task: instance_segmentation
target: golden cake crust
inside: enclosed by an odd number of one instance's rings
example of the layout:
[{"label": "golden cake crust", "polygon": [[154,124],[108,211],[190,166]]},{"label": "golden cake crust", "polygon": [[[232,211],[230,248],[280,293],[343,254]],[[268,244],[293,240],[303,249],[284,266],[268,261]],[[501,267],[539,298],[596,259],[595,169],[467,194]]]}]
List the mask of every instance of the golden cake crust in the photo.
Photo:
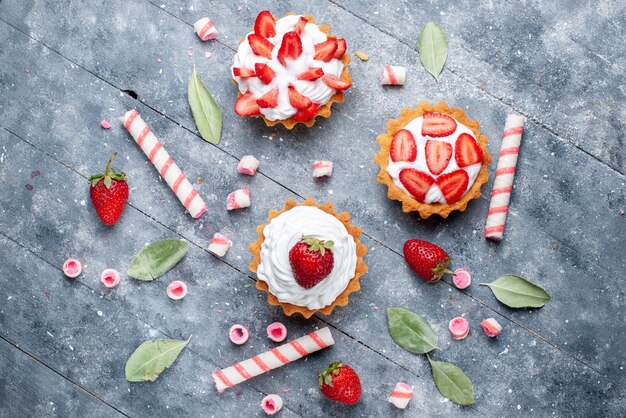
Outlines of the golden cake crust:
[{"label": "golden cake crust", "polygon": [[[278,120],[270,121],[263,115],[260,116],[268,127],[270,127],[281,124],[289,130],[293,129],[297,124],[303,124],[309,128],[313,126],[317,117],[329,118],[331,115],[331,107],[333,103],[341,103],[345,101],[343,91],[337,91],[325,104],[320,106],[318,110],[314,116],[305,122],[296,121],[293,117],[283,120]],[[348,67],[351,60],[346,51],[340,61],[345,65],[340,76],[340,80],[352,84],[352,79]],[[318,25],[319,29],[330,37],[334,37],[330,33],[330,27],[327,25]],[[304,15],[310,23],[316,23],[314,17],[309,15]],[[292,15],[295,13],[288,13],[284,16]],[[238,99],[242,94],[238,92]],[[274,17],[276,22],[279,18]],[[238,85],[234,78],[233,82]],[[244,41],[241,39],[240,43]]]},{"label": "golden cake crust", "polygon": [[283,213],[297,206],[313,206],[335,217],[343,223],[349,233],[354,239],[356,245],[357,263],[354,277],[350,280],[345,290],[329,305],[321,309],[313,310],[304,307],[282,302],[279,301],[269,290],[267,283],[261,280],[257,279],[256,284],[256,288],[267,293],[268,297],[268,304],[275,306],[281,306],[285,314],[289,316],[295,313],[299,313],[306,318],[310,318],[315,312],[320,312],[325,315],[329,315],[336,306],[346,306],[349,301],[349,295],[354,292],[360,290],[360,277],[369,270],[363,260],[363,256],[367,253],[367,248],[360,242],[361,228],[351,225],[350,220],[350,213],[344,212],[339,214],[335,212],[332,204],[328,203],[321,205],[310,198],[299,204],[291,199],[286,201],[284,209],[270,211],[267,223],[257,227],[258,237],[257,241],[249,245],[249,249],[253,256],[253,259],[249,265],[250,271],[256,273],[261,261],[261,248],[265,239],[263,232],[265,226],[269,224],[271,220]]},{"label": "golden cake crust", "polygon": [[[471,200],[479,198],[481,194],[480,190],[482,185],[488,181],[488,165],[493,160],[487,149],[488,138],[481,134],[479,130],[479,123],[468,118],[463,109],[459,108],[450,108],[446,102],[442,101],[433,106],[425,101],[421,101],[415,109],[403,108],[398,119],[389,120],[387,124],[387,133],[377,136],[377,141],[380,145],[380,150],[373,159],[381,167],[376,180],[388,187],[387,195],[389,199],[401,201],[403,212],[417,211],[421,217],[425,219],[436,213],[445,219],[453,211],[464,211]],[[387,171],[391,143],[395,132],[401,129],[413,120],[427,112],[437,112],[449,115],[453,117],[473,132],[484,155],[482,166],[473,185],[461,199],[453,204],[429,203],[420,202],[396,186]]]}]

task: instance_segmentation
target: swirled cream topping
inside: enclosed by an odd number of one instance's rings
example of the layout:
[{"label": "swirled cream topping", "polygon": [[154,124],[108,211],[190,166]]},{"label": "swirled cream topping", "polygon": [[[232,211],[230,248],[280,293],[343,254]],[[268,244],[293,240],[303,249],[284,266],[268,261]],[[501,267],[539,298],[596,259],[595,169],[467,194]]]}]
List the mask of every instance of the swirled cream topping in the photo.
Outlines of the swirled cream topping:
[{"label": "swirled cream topping", "polygon": [[[265,237],[261,250],[261,262],[257,269],[258,279],[267,283],[269,290],[279,301],[305,307],[312,310],[322,308],[332,303],[345,289],[350,281],[355,275],[357,260],[355,241],[341,221],[316,207],[297,206],[272,219],[264,229],[263,233]],[[318,284],[308,289],[301,287],[295,280],[289,261],[289,250],[299,242],[303,235],[315,237],[319,239],[333,241],[334,266],[330,274]]]},{"label": "swirled cream topping", "polygon": [[[277,59],[278,52],[285,34],[293,30],[301,15],[289,15],[276,21],[276,36],[267,39],[274,47],[271,54],[272,60],[255,54],[249,44],[248,37],[239,45],[232,68],[255,68],[256,63],[268,64],[276,73],[270,84],[265,84],[257,77],[244,78],[233,76],[238,85],[239,91],[243,94],[250,91],[257,99],[273,89],[278,88],[278,105],[273,108],[261,108],[260,112],[269,120],[285,120],[296,114],[297,109],[290,104],[288,93],[288,85],[293,84],[299,93],[307,97],[314,103],[321,105],[327,103],[337,91],[330,87],[320,78],[314,81],[297,80],[298,75],[312,68],[322,68],[324,73],[340,77],[344,67],[343,63],[338,59],[334,58],[327,62],[315,60],[315,45],[324,42],[328,39],[326,34],[315,24],[308,22],[300,36],[302,43],[302,53],[296,60],[290,60],[288,66],[283,66]],[[251,31],[248,35],[255,33]]]}]

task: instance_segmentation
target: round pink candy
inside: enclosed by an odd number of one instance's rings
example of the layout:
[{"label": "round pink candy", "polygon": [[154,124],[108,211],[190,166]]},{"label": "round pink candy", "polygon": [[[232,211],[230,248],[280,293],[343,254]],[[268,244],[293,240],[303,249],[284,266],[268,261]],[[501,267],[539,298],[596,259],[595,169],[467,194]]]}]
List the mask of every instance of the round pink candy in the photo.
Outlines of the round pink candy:
[{"label": "round pink candy", "polygon": [[449,329],[451,333],[453,338],[458,340],[463,339],[468,335],[469,331],[469,325],[467,320],[461,317],[454,317],[449,323]]},{"label": "round pink candy", "polygon": [[457,288],[461,289],[465,289],[470,286],[471,282],[471,273],[466,269],[462,268],[454,271],[452,278],[454,284]]},{"label": "round pink candy", "polygon": [[101,280],[105,287],[109,288],[113,288],[117,286],[120,280],[120,277],[118,272],[114,269],[105,269],[101,274]]},{"label": "round pink candy", "polygon": [[274,322],[267,327],[267,332],[268,338],[275,342],[281,342],[285,340],[287,336],[287,331],[286,326],[279,322]]},{"label": "round pink candy", "polygon": [[170,283],[167,287],[167,293],[168,297],[174,300],[179,300],[185,297],[187,292],[187,288],[185,283],[179,280],[175,280]]},{"label": "round pink candy", "polygon": [[249,332],[247,328],[239,324],[236,324],[230,327],[229,334],[229,338],[234,344],[241,345],[248,341],[249,336]]},{"label": "round pink candy", "polygon": [[67,277],[72,278],[76,278],[81,274],[82,270],[82,264],[77,260],[73,258],[68,258],[64,263],[62,267],[63,272]]}]

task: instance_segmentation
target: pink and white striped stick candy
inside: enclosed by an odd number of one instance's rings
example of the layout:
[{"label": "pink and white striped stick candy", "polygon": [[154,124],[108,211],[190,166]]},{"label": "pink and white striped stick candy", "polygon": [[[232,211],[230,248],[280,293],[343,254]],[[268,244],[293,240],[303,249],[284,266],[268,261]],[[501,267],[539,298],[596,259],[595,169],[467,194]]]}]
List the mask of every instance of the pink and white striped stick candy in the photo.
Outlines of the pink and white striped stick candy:
[{"label": "pink and white striped stick candy", "polygon": [[158,171],[160,175],[170,187],[180,201],[193,218],[198,218],[206,212],[207,208],[205,203],[159,141],[141,117],[136,109],[125,112],[125,115],[119,118],[128,132],[131,134],[135,141]]},{"label": "pink and white striped stick candy", "polygon": [[502,240],[512,190],[515,171],[526,117],[518,115],[509,114],[506,120],[495,177],[490,205],[484,234],[486,238],[498,241]]},{"label": "pink and white striped stick candy", "polygon": [[406,76],[406,68],[399,66],[393,66],[387,65],[383,67],[383,72],[381,76],[380,81],[382,85],[404,85]]},{"label": "pink and white striped stick candy", "polygon": [[309,334],[272,349],[271,350],[238,363],[230,367],[214,372],[212,376],[214,380],[218,391],[222,392],[226,389],[264,373],[282,366],[306,356],[312,353],[328,347],[335,344],[329,328],[325,327]]},{"label": "pink and white striped stick candy", "polygon": [[413,387],[403,382],[398,382],[388,398],[388,402],[401,409],[405,409],[411,399],[413,395]]},{"label": "pink and white striped stick candy", "polygon": [[202,41],[206,41],[210,39],[214,39],[218,37],[218,33],[211,20],[208,17],[204,17],[193,24],[194,28],[198,36]]}]

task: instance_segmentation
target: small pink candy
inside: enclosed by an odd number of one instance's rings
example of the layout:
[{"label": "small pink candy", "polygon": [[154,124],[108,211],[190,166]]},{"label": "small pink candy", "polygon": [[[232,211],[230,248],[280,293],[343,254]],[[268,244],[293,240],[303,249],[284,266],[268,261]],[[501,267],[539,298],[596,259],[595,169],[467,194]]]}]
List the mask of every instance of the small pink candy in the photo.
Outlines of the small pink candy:
[{"label": "small pink candy", "polygon": [[618,212],[619,215],[624,215],[625,211],[622,209],[621,208]]},{"label": "small pink candy", "polygon": [[81,274],[82,270],[82,264],[77,260],[73,258],[68,258],[64,263],[62,267],[63,272],[67,277],[72,278],[76,278]]},{"label": "small pink candy", "polygon": [[227,198],[227,210],[231,210],[245,208],[250,206],[250,193],[248,188],[243,188],[245,189],[240,189],[230,193]]},{"label": "small pink candy", "polygon": [[317,178],[325,176],[331,176],[333,169],[333,161],[327,161],[315,160],[313,168],[313,177]]},{"label": "small pink candy", "polygon": [[113,288],[117,286],[120,280],[120,277],[118,271],[114,269],[105,269],[101,274],[101,280],[105,287],[109,288]]},{"label": "small pink candy", "polygon": [[168,285],[166,290],[168,297],[174,300],[179,300],[185,297],[187,292],[187,287],[185,283],[179,280],[175,280]]},{"label": "small pink candy", "polygon": [[219,233],[215,233],[208,247],[208,251],[213,254],[219,257],[223,257],[232,245],[232,241],[231,241],[224,235],[218,232]]},{"label": "small pink candy", "polygon": [[471,282],[471,273],[467,269],[461,268],[454,271],[452,278],[454,285],[459,289],[465,289],[470,286]]},{"label": "small pink candy", "polygon": [[498,336],[501,332],[502,328],[500,324],[493,318],[488,318],[480,323],[481,327],[486,335],[489,337],[494,337]]},{"label": "small pink candy", "polygon": [[263,398],[261,405],[264,412],[268,415],[273,415],[277,413],[282,408],[283,404],[282,398],[276,394],[270,394]]},{"label": "small pink candy", "polygon": [[218,37],[218,33],[211,20],[207,17],[204,17],[194,23],[194,29],[199,37],[202,41],[206,41],[210,39],[214,39]]},{"label": "small pink candy", "polygon": [[103,119],[100,122],[101,127],[105,129],[110,129],[111,127],[111,125],[107,120]]},{"label": "small pink candy", "polygon": [[247,328],[239,324],[236,324],[230,327],[229,334],[229,338],[234,344],[241,345],[248,341],[249,336],[249,332]]},{"label": "small pink candy", "polygon": [[457,340],[464,339],[468,335],[469,331],[469,325],[467,320],[461,317],[454,317],[449,323],[449,329],[451,333],[453,338]]},{"label": "small pink candy", "polygon": [[243,174],[252,176],[256,174],[257,169],[260,163],[253,155],[247,155],[242,158],[238,164],[237,168],[238,172]]},{"label": "small pink candy", "polygon": [[278,322],[274,322],[267,327],[267,332],[268,338],[275,342],[281,342],[285,340],[287,336],[287,329],[284,324]]}]

